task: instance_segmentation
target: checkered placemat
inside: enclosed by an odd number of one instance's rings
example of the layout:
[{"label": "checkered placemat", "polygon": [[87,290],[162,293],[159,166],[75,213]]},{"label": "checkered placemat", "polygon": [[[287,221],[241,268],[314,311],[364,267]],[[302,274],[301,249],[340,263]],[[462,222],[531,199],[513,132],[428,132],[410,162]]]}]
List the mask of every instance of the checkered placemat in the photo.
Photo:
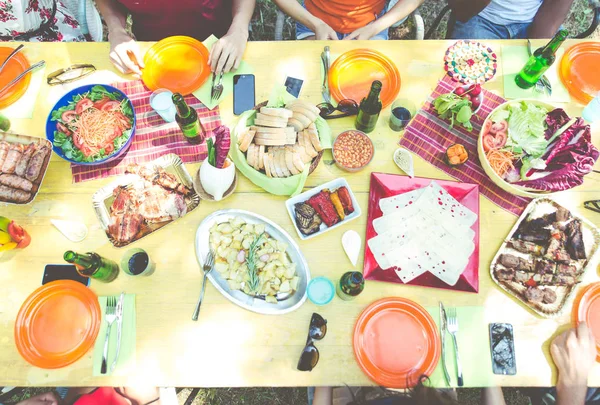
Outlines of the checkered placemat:
[{"label": "checkered placemat", "polygon": [[[146,88],[141,80],[111,84],[127,94],[133,104],[136,117],[136,128],[133,140],[129,150],[118,159],[109,163],[93,166],[71,165],[74,183],[124,174],[127,165],[134,163],[145,163],[156,159],[166,154],[174,153],[181,157],[183,163],[196,163],[205,159],[207,154],[206,143],[195,145],[188,144],[176,122],[167,123],[149,106],[149,97],[153,92]],[[214,129],[221,125],[219,107],[209,111],[193,94],[185,97],[185,99],[189,106],[195,108],[202,124],[207,133],[207,137],[211,137]]]}]

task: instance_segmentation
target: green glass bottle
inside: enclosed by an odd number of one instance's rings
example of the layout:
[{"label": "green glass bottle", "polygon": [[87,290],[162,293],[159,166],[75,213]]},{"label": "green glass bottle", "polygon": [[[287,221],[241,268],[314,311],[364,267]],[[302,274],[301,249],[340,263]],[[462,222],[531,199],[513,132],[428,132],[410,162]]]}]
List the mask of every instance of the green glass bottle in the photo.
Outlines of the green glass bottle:
[{"label": "green glass bottle", "polygon": [[559,30],[552,40],[545,46],[537,49],[529,59],[520,72],[516,75],[515,80],[516,84],[521,88],[528,89],[534,86],[542,76],[554,62],[556,58],[556,52],[568,36],[568,30]]},{"label": "green glass bottle", "polygon": [[89,252],[85,254],[79,254],[72,251],[68,251],[64,253],[64,260],[75,265],[79,273],[84,276],[93,278],[106,283],[110,282],[117,278],[119,271],[119,266],[113,261],[102,257],[96,253],[92,252]]},{"label": "green glass bottle", "polygon": [[341,299],[346,300],[352,300],[361,293],[364,289],[365,281],[363,277],[362,273],[355,271],[351,271],[345,273],[338,282],[336,290],[337,294]]},{"label": "green glass bottle", "polygon": [[373,131],[377,122],[380,113],[382,108],[382,104],[379,97],[382,87],[382,83],[377,80],[372,83],[370,92],[367,97],[363,98],[361,102],[355,124],[355,128],[365,133],[369,133]]},{"label": "green glass bottle", "polygon": [[182,95],[178,93],[174,93],[172,99],[177,111],[175,119],[183,133],[187,141],[192,144],[200,144],[204,141],[205,137],[204,131],[198,117],[198,115],[195,109],[188,106]]}]

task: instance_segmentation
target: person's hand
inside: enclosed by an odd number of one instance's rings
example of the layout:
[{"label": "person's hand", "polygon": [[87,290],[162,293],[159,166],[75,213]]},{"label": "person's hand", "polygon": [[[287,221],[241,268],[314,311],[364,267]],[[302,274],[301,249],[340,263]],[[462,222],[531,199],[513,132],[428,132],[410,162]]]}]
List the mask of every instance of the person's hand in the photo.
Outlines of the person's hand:
[{"label": "person's hand", "polygon": [[50,392],[42,394],[30,398],[20,402],[16,405],[58,405],[58,400],[53,392]]},{"label": "person's hand", "polygon": [[221,71],[226,73],[232,70],[237,70],[241,62],[248,38],[248,30],[236,29],[229,32],[215,43],[212,48],[210,53],[209,62],[212,72],[220,73]]},{"label": "person's hand", "polygon": [[109,56],[111,61],[116,67],[120,71],[123,73],[133,73],[139,77],[142,73],[140,69],[144,67],[143,63],[143,59],[140,53],[139,47],[135,40],[128,35],[125,30],[120,30],[113,32],[109,32],[110,52]]},{"label": "person's hand", "polygon": [[559,371],[559,382],[569,387],[574,387],[587,386],[587,380],[590,372],[596,361],[596,355],[597,355],[595,338],[590,330],[585,323],[581,323],[575,328],[567,331],[555,338],[551,344],[550,351],[553,359]]},{"label": "person's hand", "polygon": [[314,30],[315,34],[315,40],[337,40],[339,39],[336,32],[329,25],[322,21],[316,25]]},{"label": "person's hand", "polygon": [[373,23],[370,23],[365,26],[358,29],[346,36],[343,40],[368,40],[377,35],[381,30],[377,30]]}]

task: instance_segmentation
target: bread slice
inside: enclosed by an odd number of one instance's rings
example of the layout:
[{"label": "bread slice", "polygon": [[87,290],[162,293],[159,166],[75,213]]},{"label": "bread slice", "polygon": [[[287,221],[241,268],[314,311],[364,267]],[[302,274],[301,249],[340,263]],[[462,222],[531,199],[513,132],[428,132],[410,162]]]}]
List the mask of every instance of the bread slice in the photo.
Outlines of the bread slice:
[{"label": "bread slice", "polygon": [[306,116],[302,113],[298,111],[294,111],[294,114],[292,118],[295,119],[301,123],[303,129],[307,128],[312,122],[309,117]]},{"label": "bread slice", "polygon": [[292,175],[290,171],[287,166],[285,154],[285,150],[282,146],[281,148],[278,148],[278,152],[279,162],[280,165],[284,175],[284,177],[288,177]]},{"label": "bread slice", "polygon": [[297,119],[293,117],[288,120],[288,125],[289,125],[294,128],[295,131],[298,132],[302,131],[304,128],[303,124]]},{"label": "bread slice", "polygon": [[287,127],[292,130],[288,132],[286,138],[286,144],[288,145],[292,145],[296,144],[297,140],[297,133],[293,127]]},{"label": "bread slice", "polygon": [[295,166],[300,173],[304,171],[305,167],[305,163],[302,160],[299,153],[293,152],[293,162]]},{"label": "bread slice", "polygon": [[293,146],[294,150],[294,152],[298,154],[303,164],[307,163],[312,161],[312,159],[306,152],[305,148],[301,146],[298,143]]},{"label": "bread slice", "polygon": [[321,145],[319,137],[317,132],[316,129],[312,129],[308,128],[304,132],[306,136],[307,136],[315,150],[318,152],[322,151],[323,149],[322,145]]},{"label": "bread slice", "polygon": [[249,145],[246,156],[247,163],[252,167],[254,167],[254,148],[257,146],[253,143]]},{"label": "bread slice", "polygon": [[287,168],[291,174],[292,175],[296,175],[300,173],[295,166],[293,160],[293,152],[286,147],[284,151],[285,159]]},{"label": "bread slice", "polygon": [[300,104],[296,104],[291,107],[291,110],[295,113],[299,113],[305,116],[312,122],[316,120],[319,115],[320,114],[316,113],[310,109],[305,107],[305,106]]},{"label": "bread slice", "polygon": [[271,116],[275,117],[284,118],[286,119],[292,117],[292,113],[289,109],[283,108],[263,107],[260,109],[260,113]]},{"label": "bread slice", "polygon": [[247,151],[249,146],[252,142],[256,133],[256,131],[248,129],[238,140],[240,143],[239,142],[239,147],[240,151],[245,152]]},{"label": "bread slice", "polygon": [[271,168],[269,160],[269,154],[266,150],[263,154],[263,166],[267,177],[273,177],[272,173],[271,172]]},{"label": "bread slice", "polygon": [[254,127],[257,135],[258,134],[270,133],[273,134],[279,134],[283,135],[287,134],[285,127],[281,128],[266,127],[256,126],[258,127]]},{"label": "bread slice", "polygon": [[257,145],[272,146],[282,146],[286,145],[286,141],[284,140],[279,140],[261,139],[259,139],[254,141]]},{"label": "bread slice", "polygon": [[264,145],[260,145],[259,147],[258,145],[258,169],[260,170],[264,169],[264,157],[265,147]]},{"label": "bread slice", "polygon": [[312,158],[316,157],[319,153],[313,147],[309,137],[305,132],[306,131],[303,131],[299,133],[299,138],[303,139],[301,144],[305,149],[307,154]]},{"label": "bread slice", "polygon": [[287,120],[285,121],[278,121],[268,120],[256,118],[254,122],[255,126],[271,127],[276,128],[283,128],[287,127]]},{"label": "bread slice", "polygon": [[301,99],[297,99],[290,102],[286,105],[286,108],[292,109],[293,106],[301,106],[308,109],[313,112],[315,113],[313,114],[319,115],[320,114],[320,110],[313,104],[307,101]]},{"label": "bread slice", "polygon": [[278,159],[277,153],[278,147],[276,147],[270,149],[271,153],[271,157],[272,167],[271,171],[276,173],[276,177],[280,178],[284,177],[283,172]]},{"label": "bread slice", "polygon": [[[281,122],[286,122],[290,118],[288,117],[282,117],[264,114],[262,113],[257,113],[255,119],[268,120],[268,121]],[[288,111],[290,110],[285,110]]]}]

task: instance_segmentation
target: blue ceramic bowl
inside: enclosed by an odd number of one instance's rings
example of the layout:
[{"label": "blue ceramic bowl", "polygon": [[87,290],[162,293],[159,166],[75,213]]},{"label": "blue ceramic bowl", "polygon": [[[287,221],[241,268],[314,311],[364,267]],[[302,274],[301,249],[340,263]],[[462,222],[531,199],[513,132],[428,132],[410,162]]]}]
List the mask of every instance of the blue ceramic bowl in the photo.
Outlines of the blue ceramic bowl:
[{"label": "blue ceramic bowl", "polygon": [[61,158],[74,164],[81,165],[96,165],[113,161],[126,152],[129,148],[135,135],[136,123],[135,110],[130,100],[125,93],[114,87],[102,84],[100,86],[104,87],[110,92],[116,92],[120,94],[122,98],[128,101],[133,112],[133,116],[132,131],[130,136],[126,143],[121,148],[111,155],[103,159],[92,162],[78,162],[68,158],[64,154],[62,149],[54,146],[54,133],[57,121],[51,121],[52,112],[67,105],[71,100],[72,102],[74,96],[88,92],[96,85],[94,84],[78,87],[67,93],[57,102],[51,110],[48,116],[46,126],[46,137],[53,145],[53,151]]}]

